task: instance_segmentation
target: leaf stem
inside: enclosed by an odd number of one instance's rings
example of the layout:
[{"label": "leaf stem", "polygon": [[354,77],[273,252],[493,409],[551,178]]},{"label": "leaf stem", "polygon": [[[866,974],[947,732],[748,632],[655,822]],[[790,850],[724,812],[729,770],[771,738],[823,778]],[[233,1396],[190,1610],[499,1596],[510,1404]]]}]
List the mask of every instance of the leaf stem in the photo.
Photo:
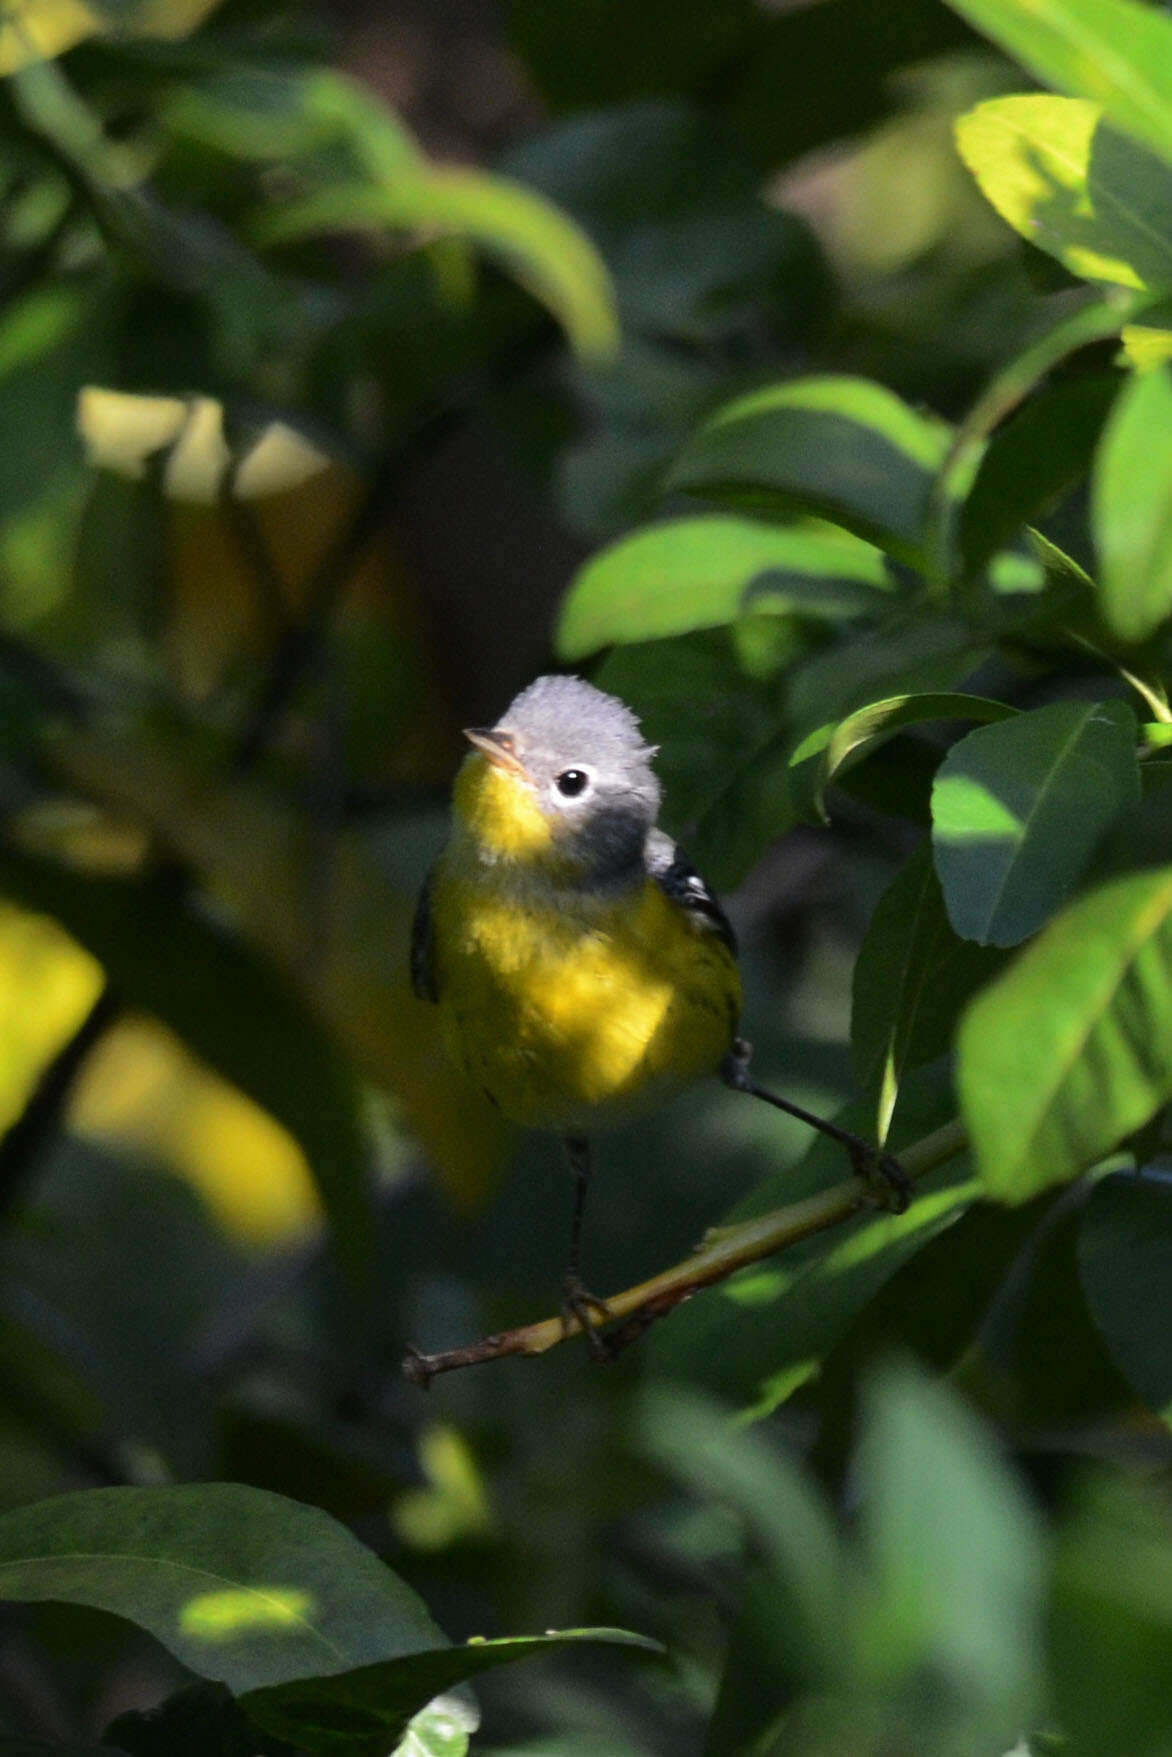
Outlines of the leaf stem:
[{"label": "leaf stem", "polygon": [[[711,1230],[690,1257],[654,1277],[605,1300],[612,1319],[626,1320],[600,1339],[611,1359],[655,1322],[696,1293],[723,1280],[745,1266],[758,1262],[817,1232],[836,1226],[875,1204],[875,1197],[857,1176],[756,1218]],[[438,1374],[514,1355],[538,1356],[583,1330],[582,1321],[567,1312],[526,1326],[487,1336],[459,1348],[428,1354],[410,1347],[402,1363],[403,1374],[425,1389]],[[961,1120],[955,1119],[911,1145],[899,1157],[908,1180],[919,1180],[960,1153],[968,1142]]]}]

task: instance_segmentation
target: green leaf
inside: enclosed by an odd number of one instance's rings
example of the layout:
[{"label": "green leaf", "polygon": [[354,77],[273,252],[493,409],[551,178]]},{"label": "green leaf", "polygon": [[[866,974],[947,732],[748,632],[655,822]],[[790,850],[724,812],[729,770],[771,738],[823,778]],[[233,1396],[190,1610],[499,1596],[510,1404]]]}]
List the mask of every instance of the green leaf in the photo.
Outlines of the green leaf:
[{"label": "green leaf", "polygon": [[129,1757],[295,1757],[288,1745],[265,1737],[248,1721],[229,1690],[223,1684],[203,1682],[180,1690],[154,1709],[121,1713],[103,1732],[103,1744],[115,1745]]},{"label": "green leaf", "polygon": [[773,515],[798,509],[818,513],[913,563],[919,559],[934,477],[948,449],[948,429],[918,414],[883,386],[854,377],[820,377],[787,382],[738,398],[704,423],[668,472],[666,486]]},{"label": "green leaf", "polygon": [[1102,613],[1114,632],[1129,642],[1145,639],[1172,613],[1172,371],[1164,367],[1135,377],[1120,397],[1109,420],[1100,447],[1092,488],[1093,527],[1100,561],[1100,593]]},{"label": "green leaf", "polygon": [[903,1075],[949,1049],[955,1024],[965,1003],[995,972],[1002,961],[999,953],[958,938],[949,923],[927,841],[910,858],[879,902],[859,952],[853,979],[851,1027],[852,1050],[859,1087],[874,1096],[877,1140],[885,1141]]},{"label": "green leaf", "polygon": [[1067,269],[1085,279],[1137,289],[1159,291],[1172,287],[1172,167],[1103,124],[1101,107],[1086,100],[1033,94],[992,99],[960,118],[955,128],[960,153],[989,201],[1009,224],[1031,243],[1055,256]]},{"label": "green leaf", "polygon": [[836,724],[832,722],[807,735],[791,756],[791,792],[799,808],[808,804],[819,817],[825,818],[825,790],[840,774],[862,760],[869,751],[907,726],[946,720],[996,721],[1015,717],[1017,710],[994,700],[955,692],[929,692],[895,696],[869,703]]},{"label": "green leaf", "polygon": [[958,1038],[958,1087],[982,1182],[997,1197],[1020,1202],[1049,1185],[1067,1181],[1107,1154],[1172,1096],[1172,867],[1136,873],[1100,887],[1063,912],[965,1012]]},{"label": "green leaf", "polygon": [[887,1371],[874,1381],[857,1465],[865,1547],[875,1596],[860,1635],[864,1672],[889,1689],[932,1677],[941,1700],[941,1719],[946,1722],[948,1703],[982,1708],[1009,1738],[1039,1705],[1031,1700],[1039,1667],[1042,1536],[1039,1520],[986,1434],[953,1393],[906,1367]]},{"label": "green leaf", "polygon": [[1133,370],[1140,373],[1150,372],[1172,363],[1172,298],[1164,298],[1144,307],[1130,323],[1124,325],[1121,332],[1124,359]]},{"label": "green leaf", "polygon": [[619,1629],[592,1628],[548,1632],[542,1636],[469,1641],[464,1645],[411,1654],[332,1676],[310,1677],[271,1688],[252,1690],[241,1698],[242,1709],[261,1727],[315,1753],[315,1757],[383,1757],[424,1705],[486,1670],[578,1644],[599,1642],[632,1647],[658,1656],[664,1651],[658,1643]]},{"label": "green leaf", "polygon": [[1124,380],[1116,369],[1104,369],[1059,375],[1040,389],[991,437],[960,511],[959,538],[964,577],[973,578],[996,554],[1086,477],[1095,447],[1112,404]]},{"label": "green leaf", "polygon": [[[416,1594],[343,1527],[321,1511],[255,1488],[223,1483],[153,1488],[107,1488],[61,1495],[0,1517],[0,1598],[21,1602],[59,1601],[104,1609],[144,1627],[198,1676],[223,1682],[236,1693],[307,1676],[342,1672],[368,1661],[434,1649],[444,1639]],[[416,1708],[439,1692],[429,1690],[417,1697]]]},{"label": "green leaf", "polygon": [[57,918],[102,963],[120,998],[170,1024],[188,1046],[283,1124],[303,1147],[348,1273],[359,1284],[368,1269],[372,1230],[367,1179],[369,1155],[357,1078],[325,1031],[267,962],[221,929],[191,901],[169,895],[164,887],[134,879],[83,876],[46,859],[9,848],[0,850],[0,893]]},{"label": "green leaf", "polygon": [[1172,161],[1172,21],[1158,8],[1131,0],[949,0],[950,5],[1044,82],[1099,103],[1111,123]]},{"label": "green leaf", "polygon": [[502,178],[471,169],[426,166],[413,175],[377,186],[358,183],[331,187],[265,214],[257,229],[262,243],[275,244],[298,240],[308,235],[355,230],[424,230],[431,236],[463,238],[483,249],[554,315],[579,353],[592,362],[611,360],[617,350],[619,337],[609,272],[589,238],[565,214],[533,191]]},{"label": "green leaf", "polygon": [[556,644],[560,656],[571,662],[612,643],[647,640],[727,624],[750,612],[789,612],[831,620],[881,607],[880,593],[890,592],[890,581],[880,551],[839,531],[774,526],[747,519],[712,515],[653,525],[619,541],[588,562],[572,584],[557,627]]},{"label": "green leaf", "polygon": [[1153,1314],[1167,1311],[1172,1303],[1172,1176],[1163,1164],[1138,1175],[1117,1173],[1098,1182],[1083,1214],[1078,1243],[1079,1274],[1090,1311],[1113,1359],[1148,1407],[1172,1422],[1172,1328],[1152,1320]]},{"label": "green leaf", "polygon": [[1135,715],[1124,703],[1061,702],[1020,714],[1011,721],[973,731],[954,746],[939,769],[932,793],[933,850],[950,922],[957,933],[982,945],[1012,946],[1039,928],[1073,891],[1097,842],[1123,810],[1139,800]]}]

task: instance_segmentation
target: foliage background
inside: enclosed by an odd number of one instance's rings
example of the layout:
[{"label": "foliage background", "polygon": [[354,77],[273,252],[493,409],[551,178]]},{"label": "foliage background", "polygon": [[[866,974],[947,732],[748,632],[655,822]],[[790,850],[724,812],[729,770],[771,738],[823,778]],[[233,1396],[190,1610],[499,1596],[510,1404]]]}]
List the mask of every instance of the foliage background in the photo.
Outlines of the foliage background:
[{"label": "foliage background", "polygon": [[[1172,21],[1139,0],[835,0],[315,7],[268,0],[27,0],[0,12],[0,1173],[0,1749],[376,1752],[625,1753],[1172,1752],[1168,1472],[1172,967],[1166,618],[1172,609]],[[553,663],[581,669],[633,702],[662,753],[667,822],[724,892],[741,938],[756,1070],[793,1099],[889,1138],[925,1176],[907,1217],[862,1216],[699,1296],[602,1372],[575,1346],[438,1380],[427,1399],[398,1372],[407,1341],[436,1349],[555,1309],[569,1192],[552,1142],[514,1139],[447,1070],[405,974],[413,896],[439,842],[460,736]],[[774,1211],[842,1180],[839,1155],[713,1082],[604,1144],[588,1228],[590,1284],[618,1289],[686,1256],[709,1225]],[[583,1640],[483,1676],[483,1726],[447,1687],[487,1660],[464,1640],[607,1625],[663,1643],[668,1662]],[[176,1556],[231,1583],[209,1602],[158,1582]],[[317,1598],[332,1662],[296,1644]]]}]

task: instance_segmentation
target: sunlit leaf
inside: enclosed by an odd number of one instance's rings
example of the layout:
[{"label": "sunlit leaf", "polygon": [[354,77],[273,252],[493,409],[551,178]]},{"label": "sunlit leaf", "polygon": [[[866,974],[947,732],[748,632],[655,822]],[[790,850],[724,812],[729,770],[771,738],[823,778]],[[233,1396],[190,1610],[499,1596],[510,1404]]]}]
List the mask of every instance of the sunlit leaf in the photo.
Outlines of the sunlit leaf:
[{"label": "sunlit leaf", "polygon": [[1100,563],[1100,599],[1103,615],[1113,630],[1125,640],[1138,641],[1152,633],[1172,612],[1172,370],[1164,368],[1137,376],[1121,395],[1111,415],[1100,446],[1093,483],[1093,522]]},{"label": "sunlit leaf", "polygon": [[611,643],[647,640],[731,622],[749,612],[782,612],[831,619],[882,606],[877,594],[891,589],[881,553],[842,532],[775,526],[746,519],[713,515],[653,525],[619,541],[588,562],[572,584],[558,624],[557,647],[564,659],[575,660]]},{"label": "sunlit leaf", "polygon": [[224,436],[224,408],[216,399],[200,396],[185,398],[144,396],[90,386],[79,393],[77,425],[90,464],[140,481],[156,457],[162,461],[162,482],[169,498],[195,504],[214,504],[225,491],[248,500],[291,490],[330,466],[330,458],[283,421],[274,420],[246,439],[234,458]]},{"label": "sunlit leaf", "polygon": [[1021,1202],[1051,1184],[1070,1179],[1109,1152],[1172,1096],[1172,870],[1160,868],[1129,875],[1100,887],[1062,912],[966,1010],[958,1037],[958,1086],[980,1176],[991,1194]]},{"label": "sunlit leaf", "polygon": [[1045,250],[1082,278],[1138,289],[1162,290],[1172,286],[1172,167],[1103,124],[1101,107],[1086,100],[1040,94],[997,98],[982,104],[957,122],[957,140],[962,156],[996,210],[1028,241]]},{"label": "sunlit leaf", "polygon": [[935,476],[948,448],[948,429],[913,410],[885,387],[857,378],[821,377],[794,380],[749,394],[725,406],[704,423],[667,473],[666,486],[764,513],[814,511],[914,562],[918,559]]},{"label": "sunlit leaf", "polygon": [[39,60],[58,56],[94,35],[117,31],[125,34],[174,39],[188,35],[220,4],[220,0],[130,0],[130,4],[118,4],[113,0],[21,0],[17,6],[7,8],[10,16],[0,22],[0,76],[10,75]]},{"label": "sunlit leaf", "polygon": [[1110,123],[1172,160],[1172,22],[1160,8],[1133,0],[947,0],[953,8],[1046,83],[1101,104]]},{"label": "sunlit leaf", "polygon": [[1031,710],[1001,724],[980,728],[954,745],[938,771],[932,794],[934,856],[950,921],[957,934],[983,945],[1011,946],[1035,931],[1072,892],[1100,838],[1125,808],[1139,800],[1135,716],[1125,704],[1068,702]]}]

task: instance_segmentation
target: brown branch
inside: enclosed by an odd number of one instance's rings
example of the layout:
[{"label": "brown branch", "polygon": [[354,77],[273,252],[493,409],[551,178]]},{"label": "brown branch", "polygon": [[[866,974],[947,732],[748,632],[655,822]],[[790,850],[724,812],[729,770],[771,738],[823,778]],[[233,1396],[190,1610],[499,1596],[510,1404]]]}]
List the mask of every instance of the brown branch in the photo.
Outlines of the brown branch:
[{"label": "brown branch", "polygon": [[[626,1321],[598,1338],[608,1359],[639,1338],[650,1325],[699,1292],[813,1234],[842,1223],[876,1204],[875,1194],[856,1177],[764,1215],[710,1231],[692,1256],[654,1277],[606,1300],[611,1319]],[[438,1374],[514,1355],[538,1356],[583,1330],[581,1320],[567,1313],[529,1325],[484,1337],[461,1347],[429,1355],[410,1347],[401,1365],[404,1376],[425,1389]],[[910,1146],[899,1158],[908,1180],[919,1180],[963,1151],[968,1141],[962,1124],[956,1119]]]}]

